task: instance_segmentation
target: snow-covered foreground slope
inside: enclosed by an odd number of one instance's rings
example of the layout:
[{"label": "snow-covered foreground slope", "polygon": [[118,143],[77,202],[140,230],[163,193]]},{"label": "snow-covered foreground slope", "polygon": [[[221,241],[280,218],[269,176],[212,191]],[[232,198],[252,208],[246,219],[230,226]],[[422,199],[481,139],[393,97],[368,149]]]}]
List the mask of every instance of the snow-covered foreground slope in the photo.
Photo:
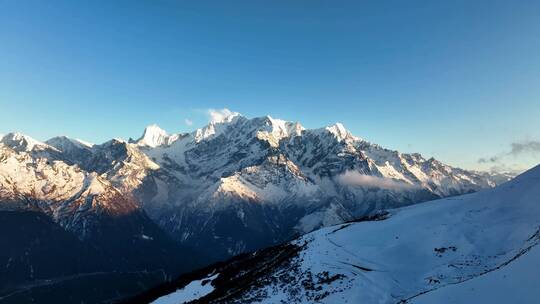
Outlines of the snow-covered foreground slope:
[{"label": "snow-covered foreground slope", "polygon": [[[392,211],[388,220],[366,222],[323,229],[296,241],[297,245],[307,244],[299,258],[298,271],[316,273],[328,271],[332,274],[340,274],[345,276],[322,289],[329,294],[324,302],[333,303],[393,303],[412,298],[419,294],[451,284],[462,282],[496,269],[517,257],[539,241],[540,211],[540,166],[495,189],[437,201]],[[267,291],[269,303],[273,302],[273,284],[258,291]]]},{"label": "snow-covered foreground slope", "polygon": [[538,303],[540,300],[540,288],[538,288],[538,283],[540,279],[540,246],[534,246],[529,252],[500,270],[491,272],[460,284],[448,286],[420,296],[410,302],[418,304],[445,303],[449,304],[468,303],[473,299],[475,303]]},{"label": "snow-covered foreground slope", "polygon": [[212,292],[214,288],[211,286],[211,281],[219,275],[214,275],[212,276],[201,280],[193,281],[183,288],[173,293],[163,296],[152,302],[152,304],[168,304],[183,303],[198,299]]},{"label": "snow-covered foreground slope", "polygon": [[[221,303],[389,303],[468,303],[482,299],[492,303],[507,303],[510,298],[522,303],[536,303],[540,292],[533,282],[539,278],[536,271],[540,261],[539,247],[535,247],[540,241],[540,165],[496,188],[471,194],[424,203],[383,213],[369,221],[353,222],[321,229],[286,244],[234,259],[225,264],[218,264],[193,275],[193,281],[216,275],[212,283],[213,291],[198,300],[202,303],[210,302]],[[176,288],[180,290],[191,282],[180,279]]]}]

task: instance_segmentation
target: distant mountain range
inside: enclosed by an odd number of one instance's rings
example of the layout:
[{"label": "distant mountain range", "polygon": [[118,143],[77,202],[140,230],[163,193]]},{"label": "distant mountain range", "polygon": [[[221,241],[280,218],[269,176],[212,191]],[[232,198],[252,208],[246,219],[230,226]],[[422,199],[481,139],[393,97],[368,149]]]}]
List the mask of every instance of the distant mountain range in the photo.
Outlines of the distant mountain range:
[{"label": "distant mountain range", "polygon": [[[305,129],[300,124],[267,117],[250,119],[234,113],[191,133],[169,135],[154,124],[146,128],[141,138],[127,141],[116,139],[97,145],[66,137],[55,137],[42,143],[20,133],[9,133],[0,139],[0,211],[7,219],[0,240],[9,251],[4,252],[0,265],[7,265],[0,273],[0,301],[30,296],[35,288],[49,288],[49,295],[55,283],[72,281],[79,273],[149,274],[149,280],[140,279],[142,288],[204,264],[279,243],[322,227],[341,223],[376,213],[381,210],[439,198],[473,192],[495,186],[510,179],[511,175],[468,171],[446,165],[432,158],[426,159],[419,154],[405,154],[383,148],[354,136],[340,124],[318,129]],[[69,254],[61,259],[71,262],[53,269],[45,267],[49,260],[58,258],[58,247],[46,244],[66,244]],[[27,221],[27,237],[14,244],[7,231],[13,231],[20,221]],[[101,298],[120,297],[135,291],[110,285],[112,291]],[[48,284],[42,281],[63,276],[67,279]],[[22,275],[7,281],[14,271]],[[39,234],[43,230],[55,231],[47,234]],[[88,255],[83,262],[79,258]]]}]

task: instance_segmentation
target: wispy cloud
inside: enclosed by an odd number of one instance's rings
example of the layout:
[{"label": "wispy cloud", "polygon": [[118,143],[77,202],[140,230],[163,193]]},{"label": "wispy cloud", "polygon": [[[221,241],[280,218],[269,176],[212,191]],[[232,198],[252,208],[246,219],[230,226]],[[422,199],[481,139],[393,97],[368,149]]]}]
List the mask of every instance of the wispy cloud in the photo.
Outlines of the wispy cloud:
[{"label": "wispy cloud", "polygon": [[500,157],[498,156],[491,156],[493,157],[486,158],[482,158],[478,159],[478,163],[482,164],[491,163],[495,163],[499,161]]},{"label": "wispy cloud", "polygon": [[523,141],[519,142],[515,142],[511,143],[509,151],[500,153],[491,157],[487,157],[479,158],[477,162],[484,165],[491,165],[490,171],[495,172],[515,172],[522,171],[522,167],[517,164],[510,166],[506,163],[513,159],[515,160],[519,157],[528,157],[533,156],[540,155],[540,141]]},{"label": "wispy cloud", "polygon": [[239,115],[239,113],[237,112],[230,111],[229,109],[225,108],[221,109],[209,109],[207,110],[207,114],[209,118],[209,122],[214,123],[224,122],[225,121],[231,117]]},{"label": "wispy cloud", "polygon": [[511,146],[511,150],[509,154],[514,155],[518,155],[524,153],[540,154],[540,141],[526,141],[524,142],[512,143]]},{"label": "wispy cloud", "polygon": [[189,119],[186,118],[184,121],[184,122],[187,126],[191,126],[193,125],[193,121]]},{"label": "wispy cloud", "polygon": [[341,184],[346,186],[361,187],[370,187],[386,189],[395,190],[410,189],[415,188],[415,186],[407,183],[388,178],[379,177],[368,175],[362,174],[356,171],[347,171],[337,177],[337,181]]},{"label": "wispy cloud", "polygon": [[525,141],[521,142],[515,142],[510,144],[511,148],[509,152],[504,152],[490,157],[482,158],[478,159],[478,163],[483,164],[493,163],[497,163],[501,161],[504,157],[511,156],[515,157],[527,154],[532,155],[536,155],[540,154],[540,141]]}]

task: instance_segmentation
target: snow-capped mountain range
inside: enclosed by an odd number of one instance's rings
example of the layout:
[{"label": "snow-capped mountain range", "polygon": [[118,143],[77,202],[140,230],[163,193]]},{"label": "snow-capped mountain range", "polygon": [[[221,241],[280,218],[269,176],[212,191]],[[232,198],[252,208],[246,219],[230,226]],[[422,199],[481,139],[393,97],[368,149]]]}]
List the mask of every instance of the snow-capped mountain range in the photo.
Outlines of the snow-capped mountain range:
[{"label": "snow-capped mountain range", "polygon": [[133,298],[131,302],[164,304],[173,303],[408,303],[537,303],[540,293],[537,284],[540,256],[540,165],[495,188],[386,211],[359,220],[321,229],[284,244],[237,257],[182,276],[176,280]]},{"label": "snow-capped mountain range", "polygon": [[432,158],[426,159],[419,154],[406,154],[386,149],[355,136],[340,124],[318,129],[306,129],[296,122],[289,122],[267,116],[249,119],[237,113],[231,113],[191,133],[169,134],[155,125],[148,126],[139,139],[126,141],[114,139],[102,144],[89,144],[82,141],[61,136],[42,142],[18,133],[9,133],[0,139],[0,197],[2,210],[32,206],[44,212],[65,228],[83,238],[92,234],[94,219],[104,214],[112,216],[135,213],[148,217],[178,242],[208,253],[211,259],[220,259],[280,242],[321,227],[345,222],[383,209],[399,207],[423,201],[477,191],[494,186],[512,177],[464,170],[446,165]]}]

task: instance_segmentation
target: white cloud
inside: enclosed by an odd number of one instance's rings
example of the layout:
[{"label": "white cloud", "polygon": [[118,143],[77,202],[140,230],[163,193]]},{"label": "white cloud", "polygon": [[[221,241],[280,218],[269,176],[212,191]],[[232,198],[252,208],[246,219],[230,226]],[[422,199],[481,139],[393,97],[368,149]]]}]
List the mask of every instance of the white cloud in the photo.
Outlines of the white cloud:
[{"label": "white cloud", "polygon": [[378,177],[369,175],[365,175],[360,173],[356,171],[347,171],[337,177],[338,182],[345,186],[362,187],[370,187],[386,189],[395,190],[407,189],[416,188],[416,186],[403,182],[388,178]]},{"label": "white cloud", "polygon": [[184,121],[187,126],[192,126],[193,125],[193,121],[189,119],[186,118]]},{"label": "white cloud", "polygon": [[209,122],[213,123],[217,123],[229,121],[233,117],[240,115],[238,112],[233,112],[226,108],[222,108],[224,109],[209,109],[207,110],[207,114],[209,117]]}]

